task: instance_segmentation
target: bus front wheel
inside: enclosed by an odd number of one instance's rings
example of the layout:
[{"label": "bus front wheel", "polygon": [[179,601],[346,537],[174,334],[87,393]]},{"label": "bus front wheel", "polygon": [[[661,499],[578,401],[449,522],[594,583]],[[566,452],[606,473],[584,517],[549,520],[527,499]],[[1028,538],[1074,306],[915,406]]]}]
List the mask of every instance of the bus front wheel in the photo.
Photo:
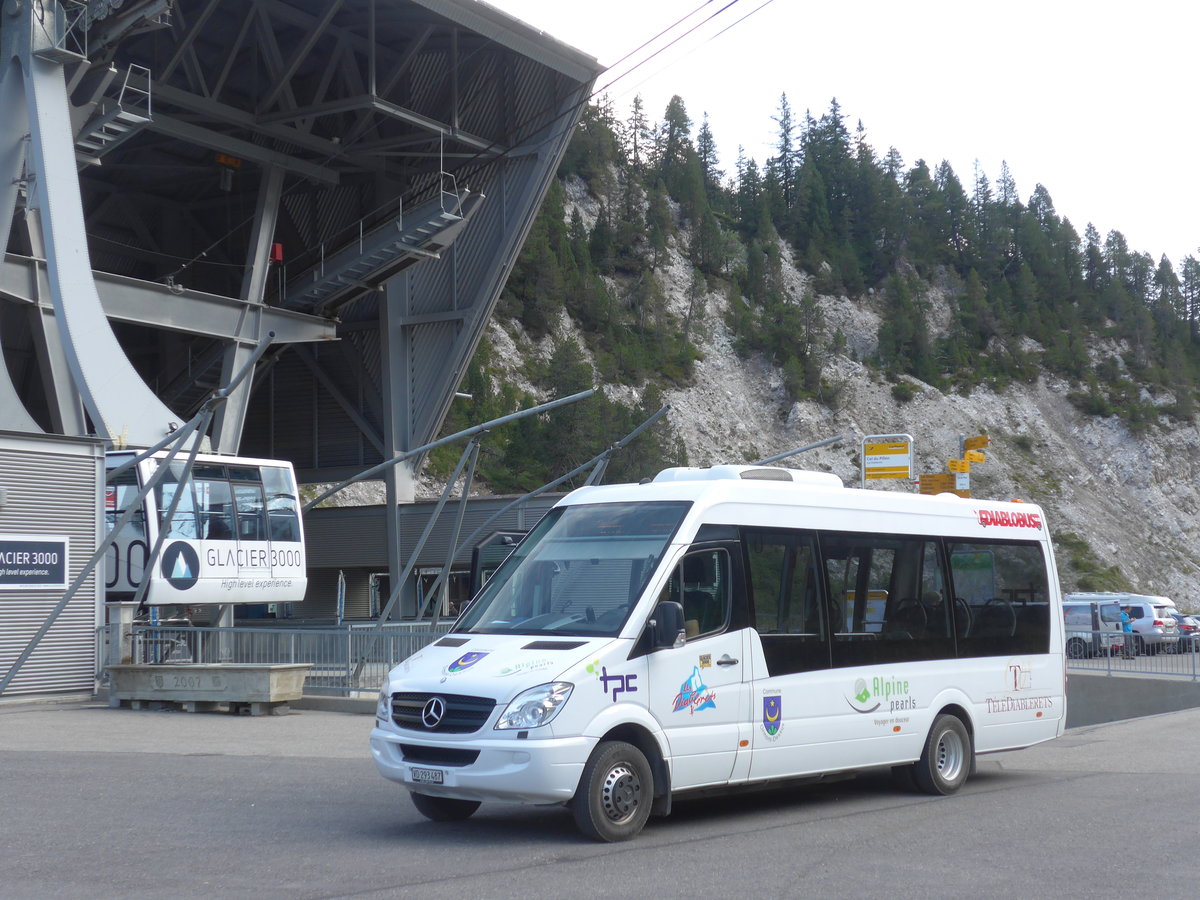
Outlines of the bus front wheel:
[{"label": "bus front wheel", "polygon": [[596,840],[610,842],[628,840],[640,832],[648,819],[654,797],[653,774],[645,755],[634,745],[619,741],[606,741],[597,746],[586,764],[571,806],[576,823],[582,833]]},{"label": "bus front wheel", "polygon": [[971,738],[963,722],[954,715],[944,714],[937,717],[928,736],[920,759],[914,765],[913,776],[918,788],[925,793],[943,795],[954,793],[965,783],[972,767],[973,753]]}]

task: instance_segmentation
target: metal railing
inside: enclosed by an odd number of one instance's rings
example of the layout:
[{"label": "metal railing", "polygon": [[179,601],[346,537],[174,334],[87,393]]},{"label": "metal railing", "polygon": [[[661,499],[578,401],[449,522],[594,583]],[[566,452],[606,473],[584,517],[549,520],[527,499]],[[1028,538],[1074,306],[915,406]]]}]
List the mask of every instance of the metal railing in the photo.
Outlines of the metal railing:
[{"label": "metal railing", "polygon": [[1068,668],[1075,671],[1109,675],[1142,675],[1167,676],[1200,681],[1200,639],[1191,635],[1180,635],[1177,641],[1156,642],[1156,636],[1122,635],[1117,638],[1122,643],[1115,647],[1101,646],[1114,638],[1112,632],[1093,632],[1089,637],[1088,633],[1067,628]]},{"label": "metal railing", "polygon": [[[194,663],[255,665],[304,663],[310,666],[304,685],[304,694],[342,696],[376,692],[391,668],[448,632],[453,623],[391,623],[380,628],[373,624],[351,624],[340,627],[270,627],[246,626],[231,628],[133,624],[129,637],[130,663],[167,666]],[[1099,633],[1080,656],[1068,656],[1069,669],[1097,674],[1170,676],[1200,681],[1200,641],[1183,637],[1175,646],[1145,646],[1141,651],[1102,647]],[[100,628],[102,661],[111,661],[110,648],[118,636],[116,623]]]},{"label": "metal railing", "polygon": [[[452,622],[438,626],[422,623],[390,623],[380,628],[372,624],[324,628],[235,627],[231,628],[134,624],[129,632],[129,663],[143,665],[219,664],[258,665],[308,663],[309,667],[303,693],[340,696],[378,691],[389,669],[448,632]],[[119,639],[116,624],[101,627],[101,660],[111,661],[113,642]]]}]

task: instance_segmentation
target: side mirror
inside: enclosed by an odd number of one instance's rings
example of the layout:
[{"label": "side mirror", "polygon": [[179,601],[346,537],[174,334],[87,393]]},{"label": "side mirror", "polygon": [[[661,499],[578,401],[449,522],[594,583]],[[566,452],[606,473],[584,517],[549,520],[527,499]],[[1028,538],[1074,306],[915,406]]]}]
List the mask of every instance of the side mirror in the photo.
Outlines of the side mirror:
[{"label": "side mirror", "polygon": [[651,650],[682,647],[685,643],[685,623],[683,606],[677,601],[663,601],[656,606],[653,616],[647,623],[651,636]]}]

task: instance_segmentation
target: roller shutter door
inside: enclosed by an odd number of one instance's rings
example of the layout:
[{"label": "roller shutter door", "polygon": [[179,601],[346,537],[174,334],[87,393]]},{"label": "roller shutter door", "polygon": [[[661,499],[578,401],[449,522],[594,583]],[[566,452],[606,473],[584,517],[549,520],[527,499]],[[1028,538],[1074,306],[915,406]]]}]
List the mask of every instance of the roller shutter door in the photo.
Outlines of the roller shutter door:
[{"label": "roller shutter door", "polygon": [[[8,536],[44,537],[51,541],[66,540],[65,582],[70,586],[94,553],[102,533],[103,448],[99,441],[51,436],[37,436],[0,432],[0,542]],[[97,629],[102,616],[102,571],[92,572],[6,689],[2,699],[39,694],[94,692],[97,667]],[[0,575],[0,677],[4,676],[65,594],[66,589],[19,586]]]}]

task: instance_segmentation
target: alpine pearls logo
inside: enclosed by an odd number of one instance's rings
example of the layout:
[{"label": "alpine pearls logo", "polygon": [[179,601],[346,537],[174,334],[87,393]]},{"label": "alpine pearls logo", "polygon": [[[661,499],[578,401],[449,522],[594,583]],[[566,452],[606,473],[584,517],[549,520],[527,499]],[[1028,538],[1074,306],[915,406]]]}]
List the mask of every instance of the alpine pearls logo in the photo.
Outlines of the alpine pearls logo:
[{"label": "alpine pearls logo", "polygon": [[854,682],[853,693],[845,697],[853,709],[864,714],[875,712],[885,706],[889,712],[907,709],[916,709],[916,698],[911,694],[909,682],[905,679],[875,676],[869,681],[865,678],[859,678]]},{"label": "alpine pearls logo", "polygon": [[162,575],[173,588],[183,591],[190,589],[198,582],[200,563],[196,550],[184,541],[175,541],[168,546],[162,555],[160,570]]}]

